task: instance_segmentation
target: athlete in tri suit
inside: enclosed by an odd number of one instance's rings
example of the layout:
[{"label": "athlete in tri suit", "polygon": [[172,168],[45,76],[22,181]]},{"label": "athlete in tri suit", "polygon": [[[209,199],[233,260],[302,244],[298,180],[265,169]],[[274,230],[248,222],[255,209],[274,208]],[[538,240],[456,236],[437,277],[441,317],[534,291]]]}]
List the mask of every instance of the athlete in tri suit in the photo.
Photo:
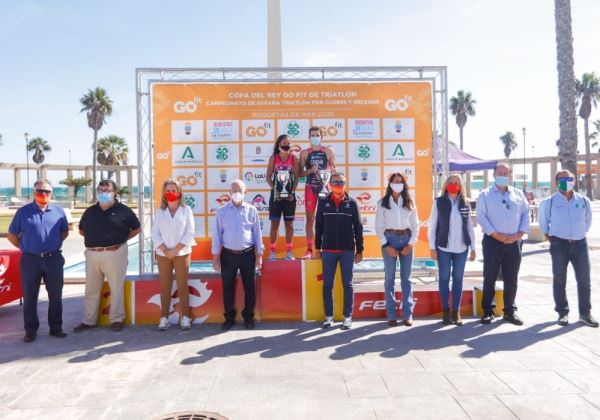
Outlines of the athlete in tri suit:
[{"label": "athlete in tri suit", "polygon": [[326,170],[332,173],[335,169],[334,154],[332,149],[323,145],[322,142],[323,135],[320,127],[314,126],[309,129],[310,148],[301,151],[300,158],[301,177],[306,177],[305,192],[306,227],[307,247],[307,253],[303,258],[307,259],[312,257],[313,253],[314,231],[315,212],[318,200],[318,195],[325,186],[318,173],[319,170]]},{"label": "athlete in tri suit", "polygon": [[[286,237],[286,260],[293,260],[294,258],[292,251],[293,231],[293,222],[295,214],[296,202],[295,191],[298,183],[300,170],[299,161],[298,157],[290,151],[291,147],[289,137],[285,134],[278,137],[274,147],[274,153],[269,159],[266,177],[267,181],[271,188],[269,204],[269,218],[271,222],[270,233],[270,251],[269,260],[276,260],[276,244],[281,217],[283,213]],[[289,178],[285,186],[277,177],[278,172],[288,172]],[[287,197],[281,197],[281,192],[287,193]]]}]

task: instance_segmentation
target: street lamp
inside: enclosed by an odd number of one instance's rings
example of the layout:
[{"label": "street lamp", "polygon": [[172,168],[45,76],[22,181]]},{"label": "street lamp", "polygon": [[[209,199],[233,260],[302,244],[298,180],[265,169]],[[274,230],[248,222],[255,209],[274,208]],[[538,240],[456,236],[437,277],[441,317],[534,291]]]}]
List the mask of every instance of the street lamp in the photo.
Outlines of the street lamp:
[{"label": "street lamp", "polygon": [[[526,128],[524,127],[522,128],[523,136],[523,185],[525,186],[527,185],[526,180],[526,166],[525,168],[526,162]],[[526,189],[525,187],[524,190]]]},{"label": "street lamp", "polygon": [[29,136],[28,132],[25,132],[24,134],[26,150],[26,162],[27,182],[27,188],[26,186],[27,191],[27,195],[28,201],[30,198],[29,189],[30,185],[29,174],[29,159],[28,152],[29,152],[28,148],[29,140]]}]

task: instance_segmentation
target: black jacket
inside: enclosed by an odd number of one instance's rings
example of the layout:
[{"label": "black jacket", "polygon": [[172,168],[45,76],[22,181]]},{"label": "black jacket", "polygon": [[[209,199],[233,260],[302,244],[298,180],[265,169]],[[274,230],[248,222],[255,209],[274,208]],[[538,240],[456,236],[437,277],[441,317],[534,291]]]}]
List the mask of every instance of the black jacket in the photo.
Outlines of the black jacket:
[{"label": "black jacket", "polygon": [[338,209],[332,200],[331,193],[328,197],[320,199],[317,207],[315,229],[315,245],[318,250],[356,250],[357,253],[362,253],[363,249],[363,229],[358,205],[355,199],[351,198],[346,194]]}]

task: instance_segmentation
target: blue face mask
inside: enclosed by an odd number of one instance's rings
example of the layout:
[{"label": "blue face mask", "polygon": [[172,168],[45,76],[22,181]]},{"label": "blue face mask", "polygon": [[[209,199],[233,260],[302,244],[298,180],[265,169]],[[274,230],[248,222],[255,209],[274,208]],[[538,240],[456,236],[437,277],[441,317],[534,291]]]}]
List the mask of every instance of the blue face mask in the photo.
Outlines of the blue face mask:
[{"label": "blue face mask", "polygon": [[97,196],[98,198],[99,203],[103,204],[107,204],[113,201],[113,193],[111,192],[98,192]]},{"label": "blue face mask", "polygon": [[321,138],[318,136],[311,136],[310,139],[310,143],[314,146],[318,146],[321,142]]},{"label": "blue face mask", "polygon": [[508,186],[509,182],[509,178],[505,176],[496,176],[495,179],[495,184],[500,187],[504,187]]}]

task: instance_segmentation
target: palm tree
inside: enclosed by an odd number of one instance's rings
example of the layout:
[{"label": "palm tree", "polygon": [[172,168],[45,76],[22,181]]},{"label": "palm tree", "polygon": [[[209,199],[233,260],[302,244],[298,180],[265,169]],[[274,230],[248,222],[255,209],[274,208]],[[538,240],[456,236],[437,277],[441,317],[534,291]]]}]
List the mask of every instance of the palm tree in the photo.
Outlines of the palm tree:
[{"label": "palm tree", "polygon": [[467,121],[467,116],[474,116],[476,112],[474,106],[477,102],[472,97],[470,92],[465,92],[461,89],[455,97],[450,98],[450,108],[452,115],[456,117],[456,122],[459,128],[460,136],[460,149],[463,150],[463,129]]},{"label": "palm tree", "polygon": [[32,159],[36,164],[40,164],[44,162],[45,156],[43,152],[47,152],[52,150],[48,142],[44,139],[40,137],[35,137],[30,140],[27,144],[27,151],[34,151]]},{"label": "palm tree", "polygon": [[593,191],[592,187],[590,147],[589,118],[591,114],[592,108],[597,106],[597,101],[600,100],[600,81],[593,71],[592,73],[584,73],[581,80],[576,80],[576,91],[578,103],[580,104],[579,115],[584,121],[584,135],[585,145],[586,189],[588,198],[593,201]]},{"label": "palm tree", "polygon": [[[94,131],[93,148],[93,168],[92,177],[94,187],[96,186],[96,170],[97,152],[98,132],[103,126],[106,121],[106,117],[112,115],[112,100],[107,96],[106,91],[102,88],[98,87],[94,90],[89,90],[80,100],[82,107],[81,112],[86,111],[87,115],[88,125]],[[93,189],[93,200],[96,201],[96,188]]]},{"label": "palm tree", "polygon": [[[103,165],[111,165],[116,166],[127,165],[128,161],[128,154],[129,152],[126,140],[122,137],[114,135],[109,135],[98,140],[97,149],[97,162]],[[111,179],[115,171],[108,171],[108,178]]]},{"label": "palm tree", "polygon": [[89,185],[92,181],[90,178],[81,177],[75,178],[71,176],[65,179],[61,180],[60,183],[69,187],[73,187],[74,194],[73,197],[73,207],[76,204],[78,191],[83,187]]},{"label": "palm tree", "polygon": [[501,142],[504,146],[504,154],[507,160],[509,158],[511,154],[516,148],[518,144],[515,140],[515,138],[514,133],[508,131],[503,135],[499,137],[499,138]]},{"label": "palm tree", "polygon": [[598,140],[597,140],[600,135],[600,120],[597,120],[592,122],[593,126],[594,124],[595,131],[589,135],[590,140],[596,140],[591,145],[591,147],[596,148],[599,144]]},{"label": "palm tree", "polygon": [[557,63],[559,106],[560,114],[559,118],[560,136],[558,143],[559,153],[558,155],[563,169],[570,170],[577,180],[577,143],[576,98],[576,86],[574,72],[573,43],[571,21],[571,11],[570,0],[554,0],[555,8],[555,25],[557,52]]}]

